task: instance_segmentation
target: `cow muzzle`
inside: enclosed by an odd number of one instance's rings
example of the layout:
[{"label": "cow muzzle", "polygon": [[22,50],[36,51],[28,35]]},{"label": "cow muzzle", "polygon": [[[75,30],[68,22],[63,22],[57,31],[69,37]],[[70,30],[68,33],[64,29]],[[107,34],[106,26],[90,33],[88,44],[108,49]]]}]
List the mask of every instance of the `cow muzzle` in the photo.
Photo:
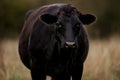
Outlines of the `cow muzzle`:
[{"label": "cow muzzle", "polygon": [[76,48],[76,43],[74,42],[65,42],[65,48]]}]

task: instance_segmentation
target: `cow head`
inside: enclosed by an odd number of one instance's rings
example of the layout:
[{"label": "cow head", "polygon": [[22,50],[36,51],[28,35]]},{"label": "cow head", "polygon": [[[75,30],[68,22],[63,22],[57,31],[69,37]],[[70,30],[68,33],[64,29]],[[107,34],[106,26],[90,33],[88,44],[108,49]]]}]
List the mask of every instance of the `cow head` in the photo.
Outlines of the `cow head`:
[{"label": "cow head", "polygon": [[45,14],[44,13],[41,17],[41,21],[42,19],[45,23],[49,24],[53,24],[55,25],[56,39],[59,43],[61,48],[76,48],[77,46],[77,37],[80,36],[81,30],[82,27],[83,29],[83,25],[89,24],[95,21],[95,16],[90,14],[83,14],[76,10],[78,9],[75,8],[70,6],[70,5],[66,5],[68,6],[65,6],[58,11],[60,12],[57,12],[57,15]]}]

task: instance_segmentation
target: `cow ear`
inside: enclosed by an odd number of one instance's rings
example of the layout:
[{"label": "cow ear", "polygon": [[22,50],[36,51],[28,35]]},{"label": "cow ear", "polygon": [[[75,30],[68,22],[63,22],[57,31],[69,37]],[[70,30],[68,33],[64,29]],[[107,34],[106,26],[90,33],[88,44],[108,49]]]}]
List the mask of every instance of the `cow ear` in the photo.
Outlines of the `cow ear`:
[{"label": "cow ear", "polygon": [[81,14],[79,15],[79,19],[80,19],[82,23],[87,25],[95,21],[96,19],[97,18],[93,15],[89,14]]},{"label": "cow ear", "polygon": [[56,22],[57,22],[58,18],[57,17],[50,14],[45,14],[41,15],[41,20],[48,24],[52,24]]}]

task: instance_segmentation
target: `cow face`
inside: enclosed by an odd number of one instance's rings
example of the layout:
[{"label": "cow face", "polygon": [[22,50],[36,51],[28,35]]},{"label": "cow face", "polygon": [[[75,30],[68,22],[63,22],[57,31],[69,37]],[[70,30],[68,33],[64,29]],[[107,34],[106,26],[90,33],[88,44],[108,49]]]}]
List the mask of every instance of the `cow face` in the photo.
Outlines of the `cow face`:
[{"label": "cow face", "polygon": [[48,24],[55,24],[56,39],[59,43],[61,48],[77,48],[77,39],[80,35],[81,31],[81,28],[83,28],[83,24],[89,24],[95,21],[95,16],[94,16],[90,14],[86,14],[82,15],[84,14],[72,13],[67,13],[64,11],[62,11],[58,16],[54,16],[49,14],[46,14],[42,15],[41,19]]}]

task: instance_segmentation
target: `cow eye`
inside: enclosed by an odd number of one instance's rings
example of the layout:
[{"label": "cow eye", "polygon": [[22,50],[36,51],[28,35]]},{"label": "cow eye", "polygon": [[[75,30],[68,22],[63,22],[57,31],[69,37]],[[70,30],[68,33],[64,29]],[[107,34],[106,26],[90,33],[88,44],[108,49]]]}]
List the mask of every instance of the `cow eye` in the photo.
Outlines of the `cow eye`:
[{"label": "cow eye", "polygon": [[56,24],[57,30],[57,31],[61,33],[65,30],[64,25],[60,24],[62,23],[58,23]]},{"label": "cow eye", "polygon": [[79,32],[80,28],[80,24],[78,23],[76,24],[75,24],[73,28],[73,29],[76,36]]},{"label": "cow eye", "polygon": [[57,24],[58,29],[59,28],[62,28],[64,26],[61,24]]},{"label": "cow eye", "polygon": [[60,23],[56,23],[56,25],[57,29],[64,28],[64,27],[65,26]]},{"label": "cow eye", "polygon": [[73,29],[75,30],[75,31],[80,29],[80,24],[78,23],[76,24],[75,25]]},{"label": "cow eye", "polygon": [[80,23],[78,23],[74,26],[77,28],[80,28]]}]

